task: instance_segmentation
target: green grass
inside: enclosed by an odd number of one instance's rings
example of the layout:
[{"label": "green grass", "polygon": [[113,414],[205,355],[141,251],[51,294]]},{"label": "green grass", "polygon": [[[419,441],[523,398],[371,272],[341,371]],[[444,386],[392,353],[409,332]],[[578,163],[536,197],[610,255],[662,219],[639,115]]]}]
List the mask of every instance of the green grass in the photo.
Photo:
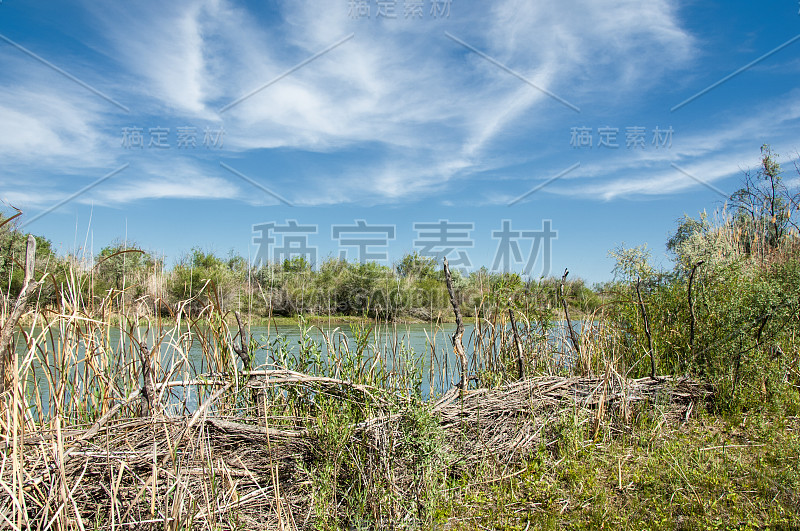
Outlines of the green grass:
[{"label": "green grass", "polygon": [[653,420],[640,422],[633,430],[601,443],[586,440],[577,429],[564,429],[558,445],[540,450],[506,473],[499,481],[488,479],[502,476],[495,470],[476,470],[473,475],[453,486],[449,502],[439,510],[440,521],[455,529],[483,528],[517,530],[529,529],[722,529],[797,528],[800,523],[800,422],[797,417],[785,418],[775,413],[764,416],[741,416],[730,418],[704,415],[676,428],[666,428]]}]

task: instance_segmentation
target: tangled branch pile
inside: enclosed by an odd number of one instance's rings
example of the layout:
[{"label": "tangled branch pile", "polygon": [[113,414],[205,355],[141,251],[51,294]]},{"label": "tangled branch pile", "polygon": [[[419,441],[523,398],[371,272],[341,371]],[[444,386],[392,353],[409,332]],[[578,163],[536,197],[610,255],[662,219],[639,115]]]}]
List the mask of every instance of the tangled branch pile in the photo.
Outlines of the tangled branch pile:
[{"label": "tangled branch pile", "polygon": [[[264,529],[269,528],[307,529],[323,517],[340,521],[345,504],[353,504],[354,492],[385,494],[371,500],[367,494],[361,501],[378,522],[398,522],[415,518],[414,505],[422,503],[422,491],[428,478],[419,462],[437,449],[420,448],[413,429],[408,429],[408,412],[378,415],[337,433],[345,435],[336,441],[339,461],[326,458],[330,434],[322,424],[304,421],[305,429],[268,429],[264,418],[236,419],[198,415],[194,417],[123,419],[92,428],[94,434],[87,438],[87,430],[58,431],[21,440],[22,467],[4,463],[1,476],[6,485],[14,484],[11,474],[21,474],[22,493],[5,491],[0,499],[0,511],[7,525],[21,512],[30,528],[46,528],[61,511],[70,515],[80,528],[89,528],[103,522],[146,528],[182,529],[195,527]],[[426,410],[439,432],[435,443],[442,446],[440,470],[451,470],[455,463],[474,464],[488,455],[510,460],[547,443],[547,425],[564,411],[582,410],[598,420],[626,417],[637,402],[662,403],[673,420],[690,415],[693,404],[709,390],[690,380],[669,378],[649,379],[537,377],[496,388],[465,391],[453,389]],[[338,463],[330,473],[334,504],[322,508],[317,502],[318,476],[328,462]],[[316,386],[313,377],[304,383],[300,377],[293,385]]]}]

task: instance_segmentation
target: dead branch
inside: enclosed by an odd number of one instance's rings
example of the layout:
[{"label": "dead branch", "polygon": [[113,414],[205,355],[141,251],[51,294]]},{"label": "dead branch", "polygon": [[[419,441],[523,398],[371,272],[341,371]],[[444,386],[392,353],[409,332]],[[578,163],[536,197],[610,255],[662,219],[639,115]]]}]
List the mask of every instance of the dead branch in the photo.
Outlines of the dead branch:
[{"label": "dead branch", "polygon": [[249,341],[246,329],[243,325],[239,312],[234,311],[235,316],[239,330],[238,334],[239,340],[239,345],[236,344],[236,337],[233,338],[232,345],[233,349],[242,361],[244,370],[247,371],[250,369]]},{"label": "dead branch", "polygon": [[519,379],[524,379],[524,354],[516,324],[513,308],[509,307],[509,314],[515,346],[517,350],[517,361],[518,375]]},{"label": "dead branch", "polygon": [[460,366],[461,379],[457,386],[461,389],[465,389],[467,379],[466,368],[466,356],[462,340],[464,332],[463,320],[457,299],[456,299],[452,283],[452,279],[447,258],[443,258],[443,266],[447,288],[450,300],[455,316],[457,328],[452,338],[455,352],[458,357]]},{"label": "dead branch", "polygon": [[649,354],[651,365],[650,374],[650,378],[655,379],[654,347],[647,314],[640,291],[640,284],[641,280],[637,277],[635,288],[638,300],[638,303],[644,322],[645,333],[648,340]]},{"label": "dead branch", "polygon": [[693,354],[694,336],[696,319],[695,317],[692,293],[692,288],[694,276],[698,267],[702,265],[705,261],[701,260],[696,263],[692,267],[688,282],[688,288],[687,292],[690,317],[690,324],[689,347],[690,354]]},{"label": "dead branch", "polygon": [[566,322],[569,332],[570,339],[578,357],[580,357],[581,352],[580,349],[580,342],[573,328],[566,299],[564,296],[564,285],[569,272],[566,267],[559,287],[559,293],[565,313]]},{"label": "dead branch", "polygon": [[24,279],[22,288],[9,315],[0,329],[0,371],[2,380],[0,390],[0,394],[4,393],[13,386],[13,372],[16,368],[14,364],[13,338],[15,328],[25,311],[30,300],[43,281],[34,281],[34,272],[36,249],[36,241],[34,235],[28,235],[26,251]]},{"label": "dead branch", "polygon": [[155,410],[156,388],[151,362],[151,357],[149,349],[145,340],[138,343],[139,349],[139,355],[143,381],[143,385],[141,389],[142,405],[142,416],[151,416]]},{"label": "dead branch", "polygon": [[[181,491],[174,514],[188,515],[196,522],[204,522],[235,507],[236,520],[252,529],[274,529],[280,527],[279,510],[298,519],[315,511],[314,493],[308,488],[309,476],[321,454],[319,424],[266,426],[254,417],[225,418],[209,414],[209,407],[221,394],[215,393],[190,417],[118,418],[110,411],[89,428],[60,431],[66,459],[61,459],[42,438],[30,437],[21,442],[25,458],[25,480],[20,491],[34,520],[51,509],[52,499],[48,494],[67,484],[77,512],[89,520],[115,504],[122,516],[118,523],[146,529],[163,529],[168,520],[157,515],[148,518],[151,496],[168,500],[171,493]],[[440,440],[451,457],[449,466],[472,466],[489,458],[500,463],[516,460],[544,445],[557,443],[550,424],[566,413],[589,418],[602,407],[610,421],[628,422],[622,412],[635,403],[659,403],[665,419],[680,423],[693,409],[696,402],[711,393],[708,387],[690,380],[670,377],[625,380],[617,376],[602,378],[571,378],[544,376],[515,382],[498,388],[469,391],[454,387],[429,408],[442,430]],[[411,436],[402,430],[405,412],[375,415],[350,427],[349,443],[366,450],[371,474],[379,474],[387,462],[386,452]],[[391,461],[392,484],[401,491],[413,484],[415,463],[409,459]],[[13,471],[8,466],[0,472],[0,480],[9,485]],[[235,486],[235,497],[228,496],[233,488],[211,489],[213,481]],[[285,371],[279,378],[302,380],[304,375]],[[0,492],[0,505],[8,503],[11,491]],[[191,500],[206,500],[199,510]]]}]

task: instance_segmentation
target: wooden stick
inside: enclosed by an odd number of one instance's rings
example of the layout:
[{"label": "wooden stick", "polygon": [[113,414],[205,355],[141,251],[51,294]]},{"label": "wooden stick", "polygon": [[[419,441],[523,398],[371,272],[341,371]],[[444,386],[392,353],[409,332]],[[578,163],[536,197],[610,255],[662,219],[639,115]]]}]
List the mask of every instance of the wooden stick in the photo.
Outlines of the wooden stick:
[{"label": "wooden stick", "polygon": [[242,361],[244,370],[248,371],[250,368],[249,341],[245,327],[244,327],[238,311],[233,311],[236,318],[239,330],[239,346],[236,345],[235,336],[232,342],[233,349]]},{"label": "wooden stick", "polygon": [[12,310],[0,330],[0,377],[0,395],[12,387],[14,379],[12,371],[16,370],[13,360],[14,354],[12,346],[14,329],[24,313],[30,299],[41,282],[33,282],[36,250],[36,241],[34,235],[28,235],[23,286],[13,306]]},{"label": "wooden stick", "polygon": [[690,325],[689,348],[690,354],[693,354],[693,349],[695,326],[696,318],[695,318],[692,294],[692,286],[695,273],[698,267],[705,262],[701,260],[693,265],[688,282],[688,303],[690,315]]},{"label": "wooden stick", "polygon": [[461,380],[458,385],[459,389],[464,389],[466,384],[466,355],[464,349],[462,340],[464,331],[464,327],[459,305],[456,299],[452,283],[452,279],[447,258],[443,258],[443,268],[445,276],[446,284],[450,300],[455,316],[457,328],[452,338],[455,352],[459,359],[461,375]]},{"label": "wooden stick", "polygon": [[70,447],[65,452],[62,459],[66,460],[70,455],[75,453],[80,447],[81,443],[94,437],[105,424],[123,407],[134,401],[137,397],[138,393],[134,392],[123,401],[117,403],[87,430],[73,441]]},{"label": "wooden stick", "polygon": [[154,411],[156,393],[156,389],[150,360],[151,356],[146,341],[139,342],[139,355],[142,368],[143,382],[143,386],[141,390],[142,399],[142,416],[151,416]]}]

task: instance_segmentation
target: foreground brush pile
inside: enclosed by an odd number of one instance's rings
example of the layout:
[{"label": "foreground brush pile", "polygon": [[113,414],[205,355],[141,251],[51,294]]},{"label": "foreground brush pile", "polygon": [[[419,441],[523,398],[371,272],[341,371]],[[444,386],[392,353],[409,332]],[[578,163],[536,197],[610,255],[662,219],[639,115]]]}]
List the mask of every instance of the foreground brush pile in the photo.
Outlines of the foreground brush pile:
[{"label": "foreground brush pile", "polygon": [[[156,413],[152,418],[103,420],[86,429],[63,429],[48,433],[41,430],[16,442],[19,458],[24,461],[17,500],[6,494],[1,508],[8,523],[20,507],[27,527],[42,528],[55,521],[69,521],[81,528],[122,525],[156,529],[211,528],[296,529],[358,526],[353,516],[361,513],[365,525],[387,527],[434,525],[430,489],[445,489],[449,480],[470,474],[478,463],[491,459],[509,466],[555,442],[550,423],[576,411],[596,429],[622,423],[645,405],[662,404],[671,420],[685,419],[708,390],[690,380],[538,377],[494,389],[451,390],[434,403],[384,402],[366,395],[387,396],[382,390],[277,370],[272,379],[251,378],[247,389],[258,388],[263,398],[280,384],[309,395],[328,394],[355,407],[384,411],[355,424],[341,426],[335,419],[313,418],[276,419],[267,417],[224,418],[211,414],[216,393],[191,417],[170,417]],[[12,468],[5,468],[2,478],[5,485],[15,484]]]}]

